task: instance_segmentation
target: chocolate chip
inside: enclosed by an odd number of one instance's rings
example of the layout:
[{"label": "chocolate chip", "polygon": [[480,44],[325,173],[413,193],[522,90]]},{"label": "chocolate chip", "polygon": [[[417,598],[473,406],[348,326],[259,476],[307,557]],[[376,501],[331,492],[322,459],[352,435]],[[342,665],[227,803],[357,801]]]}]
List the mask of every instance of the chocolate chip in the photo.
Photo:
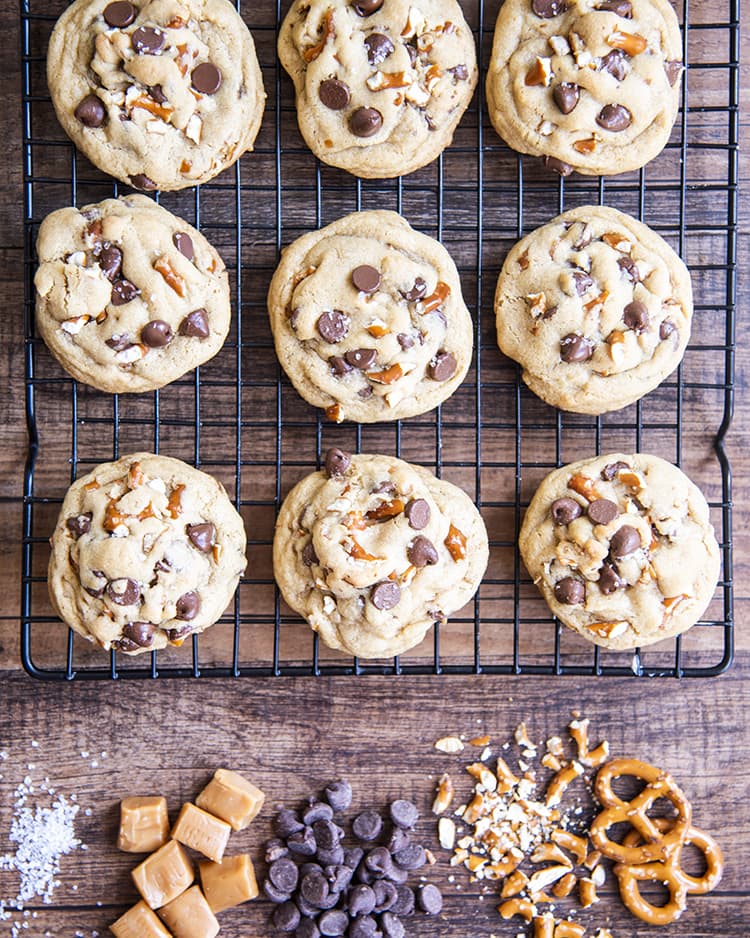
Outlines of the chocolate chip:
[{"label": "chocolate chip", "polygon": [[302,561],[305,566],[310,567],[319,563],[319,561],[312,541],[309,541],[302,550],[301,557]]},{"label": "chocolate chip", "polygon": [[146,345],[152,348],[161,348],[167,346],[174,339],[174,334],[171,327],[166,321],[160,320],[152,320],[144,326],[141,332],[141,341]]},{"label": "chocolate chip", "polygon": [[553,156],[545,156],[543,160],[543,164],[545,168],[554,172],[563,177],[569,176],[573,171],[573,166]]},{"label": "chocolate chip", "polygon": [[104,275],[111,281],[117,280],[121,272],[123,256],[122,251],[115,245],[108,243],[102,246],[98,257],[98,261]]},{"label": "chocolate chip", "polygon": [[267,879],[264,883],[263,889],[266,896],[272,903],[280,904],[290,900],[290,895],[276,888],[271,881]]},{"label": "chocolate chip", "polygon": [[104,342],[107,346],[117,352],[123,351],[129,348],[134,344],[131,340],[130,336],[126,333],[114,334]]},{"label": "chocolate chip", "polygon": [[358,867],[364,855],[364,851],[360,847],[344,848],[344,864],[354,870]]},{"label": "chocolate chip", "polygon": [[339,310],[325,311],[319,318],[317,322],[317,330],[324,341],[331,344],[335,344],[342,340],[347,335],[349,328],[348,318]]},{"label": "chocolate chip", "polygon": [[659,336],[662,341],[666,339],[670,336],[676,331],[676,327],[674,323],[669,320],[664,320],[660,325]]},{"label": "chocolate chip", "polygon": [[378,609],[384,611],[388,610],[396,606],[399,602],[401,598],[401,593],[400,586],[395,582],[390,580],[386,580],[375,585],[372,589],[370,595],[370,599],[373,605]]},{"label": "chocolate chip", "polygon": [[366,810],[358,815],[354,820],[352,824],[352,830],[354,834],[359,840],[367,842],[377,839],[381,832],[382,828],[382,820],[379,814],[372,810]]},{"label": "chocolate chip", "polygon": [[383,845],[375,848],[368,852],[365,858],[365,864],[368,870],[379,877],[385,876],[391,870],[393,862],[389,851]]},{"label": "chocolate chip", "polygon": [[[302,820],[305,825],[313,825],[318,821],[331,821],[333,817],[333,811],[330,805],[326,803],[317,801],[313,801],[302,814]],[[331,846],[331,844],[321,844],[322,847]]]},{"label": "chocolate chip", "polygon": [[409,302],[416,302],[424,297],[427,291],[427,286],[425,280],[421,277],[416,277],[413,286],[407,291],[402,291],[402,296]]},{"label": "chocolate chip", "polygon": [[342,110],[348,106],[351,99],[350,90],[347,84],[340,80],[331,78],[325,80],[320,83],[318,91],[319,97],[322,103],[331,110],[337,111]]},{"label": "chocolate chip", "polygon": [[220,69],[212,63],[206,62],[198,65],[191,73],[191,83],[193,88],[201,94],[212,95],[218,91],[222,83],[222,74]]},{"label": "chocolate chip", "polygon": [[272,839],[266,842],[265,851],[265,857],[266,863],[271,864],[282,858],[288,856],[288,849],[281,839]]},{"label": "chocolate chip", "polygon": [[211,523],[201,523],[186,526],[186,533],[191,543],[200,551],[204,553],[210,553],[215,543],[216,531],[215,526]]},{"label": "chocolate chip", "polygon": [[440,913],[443,906],[443,898],[439,889],[434,885],[429,883],[419,887],[417,899],[419,906],[426,914],[435,915]]},{"label": "chocolate chip", "polygon": [[328,360],[332,373],[337,377],[342,377],[353,370],[343,357],[339,356],[331,356]]},{"label": "chocolate chip", "polygon": [[106,588],[107,595],[116,605],[128,606],[136,604],[141,599],[141,590],[138,582],[130,578],[118,578],[109,582]]},{"label": "chocolate chip", "polygon": [[152,86],[147,86],[147,89],[150,96],[156,103],[163,104],[167,102],[167,98],[160,83]]},{"label": "chocolate chip", "polygon": [[428,502],[423,499],[412,499],[405,506],[404,513],[408,521],[410,527],[415,530],[421,530],[425,528],[429,522],[431,514],[430,508]]},{"label": "chocolate chip", "polygon": [[367,294],[371,294],[377,291],[381,282],[381,276],[379,271],[375,268],[369,265],[361,265],[352,271],[352,281],[356,289]]},{"label": "chocolate chip", "polygon": [[604,562],[600,571],[598,583],[601,592],[605,595],[609,595],[624,587],[625,583],[619,576],[616,569],[612,563]]},{"label": "chocolate chip", "polygon": [[290,809],[282,808],[277,814],[274,820],[274,830],[279,837],[286,838],[292,834],[302,830],[303,826],[296,812]]},{"label": "chocolate chip", "polygon": [[336,448],[330,448],[327,452],[325,458],[325,470],[329,478],[336,476],[343,476],[348,470],[351,464],[351,455],[343,450]]},{"label": "chocolate chip", "polygon": [[112,286],[111,303],[115,306],[120,306],[130,302],[140,295],[140,291],[133,283],[128,280],[123,278],[114,282]]},{"label": "chocolate chip", "polygon": [[414,343],[414,339],[410,336],[400,332],[397,336],[397,340],[400,346],[403,350],[407,350],[413,347]]},{"label": "chocolate chip", "polygon": [[552,18],[566,11],[568,6],[565,0],[532,0],[532,10],[538,16],[545,19]]},{"label": "chocolate chip", "polygon": [[377,928],[377,924],[374,918],[367,916],[362,916],[354,920],[351,925],[348,934],[348,938],[376,938],[380,933]]},{"label": "chocolate chip", "polygon": [[82,99],[75,109],[74,114],[75,118],[86,127],[91,128],[99,128],[104,124],[106,116],[106,111],[104,105],[96,95],[90,94]]},{"label": "chocolate chip", "polygon": [[353,0],[352,4],[357,14],[362,17],[368,16],[378,11],[382,7],[384,0]]},{"label": "chocolate chip", "polygon": [[384,493],[391,494],[395,493],[396,489],[395,484],[388,480],[383,480],[372,489],[372,494],[380,494]]},{"label": "chocolate chip", "polygon": [[584,271],[576,270],[572,273],[572,277],[576,292],[580,296],[584,295],[589,290],[593,284],[593,278]]},{"label": "chocolate chip", "polygon": [[290,859],[283,857],[271,863],[268,872],[269,879],[278,890],[285,893],[291,894],[297,886],[299,877],[297,865]]},{"label": "chocolate chip", "polygon": [[391,853],[395,853],[407,847],[411,842],[411,838],[405,830],[399,827],[394,827],[388,842],[387,847]]},{"label": "chocolate chip", "polygon": [[377,356],[377,350],[369,348],[360,348],[346,352],[344,356],[348,364],[355,368],[362,370],[366,370],[372,367],[376,360]]},{"label": "chocolate chip", "polygon": [[390,816],[393,823],[399,828],[406,830],[413,829],[419,817],[419,813],[416,807],[411,801],[400,799],[391,803],[390,808]]},{"label": "chocolate chip", "polygon": [[585,601],[586,593],[585,585],[583,581],[572,576],[568,576],[557,582],[554,587],[554,595],[559,602],[568,605],[577,605],[581,604]]},{"label": "chocolate chip", "polygon": [[642,333],[648,328],[649,322],[649,315],[648,310],[644,303],[636,300],[626,305],[623,312],[623,319],[627,328],[631,329],[638,334]]},{"label": "chocolate chip", "polygon": [[350,867],[340,864],[326,866],[325,872],[331,891],[337,893],[341,893],[350,885],[354,872]]},{"label": "chocolate chip", "polygon": [[391,910],[395,915],[402,916],[409,916],[413,914],[415,909],[415,898],[413,890],[409,887],[405,885],[396,885],[397,895],[397,899]]},{"label": "chocolate chip", "polygon": [[361,388],[357,393],[358,397],[364,400],[368,399],[373,396],[373,391],[372,387],[368,385],[368,386]]},{"label": "chocolate chip", "polygon": [[409,42],[404,43],[404,44],[410,59],[411,68],[415,68],[417,63],[418,57],[418,51],[416,47]]},{"label": "chocolate chip", "polygon": [[615,532],[610,540],[610,550],[611,554],[614,559],[620,559],[632,553],[641,547],[641,541],[640,534],[637,529],[629,525],[624,525]]},{"label": "chocolate chip", "polygon": [[287,901],[275,907],[272,917],[274,927],[279,931],[287,933],[295,931],[300,922],[300,913],[296,905],[291,901]]},{"label": "chocolate chip", "polygon": [[326,799],[332,808],[336,813],[346,810],[351,805],[352,799],[352,789],[350,784],[345,780],[341,779],[331,783],[325,788],[324,792]]},{"label": "chocolate chip", "polygon": [[606,525],[620,515],[618,506],[610,500],[606,499],[596,499],[588,505],[587,514],[591,521],[595,524]]},{"label": "chocolate chip", "polygon": [[313,906],[320,908],[325,904],[330,892],[329,885],[327,880],[322,872],[314,871],[303,876],[300,886],[300,891],[303,898]]},{"label": "chocolate chip", "polygon": [[582,507],[575,499],[568,497],[561,497],[552,502],[550,512],[554,525],[568,525],[582,514]]},{"label": "chocolate chip", "polygon": [[[318,850],[331,851],[339,847],[340,836],[339,835],[341,829],[328,817],[319,818],[313,822],[313,829],[318,847]],[[324,805],[333,817],[333,813],[329,804]],[[343,855],[339,861],[343,863]],[[305,819],[305,824],[310,822]]]},{"label": "chocolate chip", "polygon": [[352,134],[361,138],[366,138],[372,136],[378,132],[382,126],[383,120],[382,114],[376,109],[372,108],[360,107],[353,112],[349,119],[349,128]]},{"label": "chocolate chip", "polygon": [[616,49],[611,51],[606,55],[601,58],[601,63],[600,68],[610,74],[618,81],[623,81],[627,74],[628,69],[626,55],[622,50]]},{"label": "chocolate chip", "polygon": [[670,86],[674,86],[678,80],[682,71],[682,63],[679,61],[667,61],[664,65],[667,78]]},{"label": "chocolate chip", "polygon": [[126,624],[123,630],[124,637],[139,647],[146,648],[152,646],[155,627],[151,623],[143,622],[135,622]]},{"label": "chocolate chip", "polygon": [[135,174],[130,176],[130,181],[132,186],[137,189],[145,191],[153,191],[158,188],[157,184],[147,176],[144,174]]},{"label": "chocolate chip", "polygon": [[66,527],[74,537],[76,539],[90,531],[93,513],[89,512],[69,517],[66,521]]},{"label": "chocolate chip", "polygon": [[194,246],[191,238],[187,232],[175,232],[172,239],[175,246],[180,253],[190,261],[193,261],[194,257]]},{"label": "chocolate chip", "polygon": [[625,256],[618,258],[617,263],[620,269],[632,283],[640,282],[640,274],[636,263],[628,256]]},{"label": "chocolate chip", "polygon": [[291,834],[287,839],[287,845],[291,853],[301,856],[312,857],[316,853],[317,845],[312,829],[308,827],[303,827],[302,829]]},{"label": "chocolate chip", "polygon": [[394,865],[390,871],[386,875],[387,879],[397,885],[406,883],[408,879],[409,875],[408,871]]},{"label": "chocolate chip", "polygon": [[394,854],[394,861],[400,868],[409,871],[413,871],[422,868],[426,862],[426,856],[424,848],[420,845],[415,844],[411,844]]},{"label": "chocolate chip", "polygon": [[117,0],[117,2],[108,3],[103,12],[103,16],[107,25],[113,28],[123,28],[128,26],[135,20],[137,13],[136,9],[133,4],[124,0]]},{"label": "chocolate chip", "polygon": [[404,938],[405,934],[405,929],[399,918],[390,911],[386,911],[380,918],[380,925],[384,938]]},{"label": "chocolate chip", "polygon": [[336,938],[344,935],[349,925],[349,918],[345,912],[338,910],[330,910],[321,915],[318,925],[321,935],[332,938]]},{"label": "chocolate chip", "polygon": [[381,913],[391,909],[396,902],[398,894],[396,885],[386,880],[378,880],[373,885],[373,890],[375,894],[376,902],[374,909],[375,913]]},{"label": "chocolate chip", "polygon": [[435,565],[438,561],[438,554],[436,549],[431,541],[425,537],[420,535],[415,538],[407,549],[407,556],[411,564],[417,568],[423,568],[429,565]]},{"label": "chocolate chip", "polygon": [[354,887],[349,894],[349,911],[352,916],[368,915],[374,910],[376,902],[375,894],[372,888],[367,885],[362,884]]},{"label": "chocolate chip", "polygon": [[374,33],[366,37],[365,42],[369,64],[373,66],[377,65],[381,63],[394,52],[395,48],[389,37],[381,33]]},{"label": "chocolate chip", "polygon": [[615,13],[617,16],[628,19],[632,19],[632,5],[630,0],[605,0],[594,8],[599,11],[606,11]]},{"label": "chocolate chip", "polygon": [[617,475],[621,469],[629,469],[630,467],[625,461],[618,461],[611,464],[607,464],[601,472],[602,478],[606,481],[612,481]]},{"label": "chocolate chip", "polygon": [[609,104],[602,108],[596,118],[597,124],[604,129],[613,132],[620,132],[625,130],[630,124],[632,120],[632,116],[629,110],[621,104]]},{"label": "chocolate chip", "polygon": [[194,591],[189,591],[179,597],[176,603],[176,618],[182,620],[190,621],[194,619],[200,610],[201,604],[199,594]]},{"label": "chocolate chip", "polygon": [[454,82],[468,80],[468,70],[465,64],[460,64],[458,65],[447,69],[448,73],[452,75],[454,79]]},{"label": "chocolate chip", "polygon": [[564,82],[554,87],[552,93],[553,99],[561,112],[566,115],[572,112],[578,104],[580,97],[580,90],[578,85],[574,83]]},{"label": "chocolate chip", "polygon": [[295,932],[295,938],[320,938],[321,934],[315,922],[308,918],[306,918],[301,921]]},{"label": "chocolate chip", "polygon": [[162,51],[166,43],[166,35],[162,30],[156,27],[142,26],[137,29],[132,35],[131,39],[134,50],[139,54],[156,55]]},{"label": "chocolate chip", "polygon": [[433,380],[442,382],[450,379],[455,373],[457,369],[457,362],[454,355],[444,350],[440,350],[428,365],[427,372],[428,376]]},{"label": "chocolate chip", "polygon": [[179,334],[185,337],[193,337],[203,339],[208,338],[210,334],[210,330],[207,318],[207,312],[205,308],[200,308],[188,314],[181,322],[179,328]]},{"label": "chocolate chip", "polygon": [[584,362],[590,359],[593,353],[593,346],[590,340],[579,334],[572,333],[565,336],[560,343],[560,356],[562,361],[568,363],[575,363]]},{"label": "chocolate chip", "polygon": [[[327,868],[330,866],[340,866],[343,862],[344,853],[342,846],[336,845],[335,847],[329,848],[318,847],[316,854],[316,859]],[[340,830],[340,828],[335,829]]]}]

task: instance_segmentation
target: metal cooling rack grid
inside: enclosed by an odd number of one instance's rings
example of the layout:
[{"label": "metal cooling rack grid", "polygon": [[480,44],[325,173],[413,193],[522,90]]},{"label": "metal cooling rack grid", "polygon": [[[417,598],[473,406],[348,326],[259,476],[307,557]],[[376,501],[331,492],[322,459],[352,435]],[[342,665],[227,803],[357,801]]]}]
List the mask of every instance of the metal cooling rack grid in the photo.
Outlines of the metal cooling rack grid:
[{"label": "metal cooling rack grid", "polygon": [[[680,116],[668,150],[642,172],[612,179],[555,180],[502,145],[487,121],[481,86],[451,148],[433,166],[396,181],[360,181],[316,163],[297,134],[292,92],[274,54],[281,3],[245,4],[241,10],[256,39],[270,99],[256,150],[218,180],[186,193],[164,194],[159,200],[205,232],[226,259],[234,289],[234,329],[220,356],[197,372],[152,395],[110,397],[75,384],[54,363],[33,331],[34,241],[45,213],[66,204],[84,204],[119,193],[122,188],[90,166],[67,141],[54,119],[44,77],[46,38],[64,5],[22,0],[27,406],[30,441],[23,496],[22,658],[28,672],[44,679],[305,674],[466,673],[710,676],[726,670],[732,659],[731,474],[723,444],[733,407],[737,201],[739,3],[727,0],[725,21],[704,24],[686,1],[682,16],[687,77]],[[476,367],[454,398],[432,414],[387,427],[331,426],[296,396],[276,362],[265,313],[265,291],[282,246],[304,231],[357,209],[384,207],[403,212],[413,225],[443,240],[458,263],[468,304],[476,317]],[[279,502],[294,480],[318,465],[325,448],[332,443],[414,459],[462,484],[477,499],[491,531],[491,565],[475,602],[408,655],[380,663],[333,656],[279,601],[269,564],[272,525]],[[515,239],[566,208],[590,202],[611,204],[642,218],[672,242],[691,267],[696,295],[696,327],[685,361],[674,377],[637,405],[602,419],[564,415],[542,405],[522,385],[517,368],[501,358],[494,342],[492,295],[503,256]],[[247,522],[249,567],[230,613],[188,648],[134,659],[99,653],[60,627],[46,600],[47,540],[68,483],[100,462],[141,447],[168,452],[211,472],[224,482]],[[593,648],[553,621],[524,572],[514,545],[525,504],[545,472],[584,453],[643,448],[681,463],[707,492],[723,554],[723,578],[707,619],[666,649],[619,656]],[[485,72],[499,0],[462,4],[480,42],[480,68]]]}]

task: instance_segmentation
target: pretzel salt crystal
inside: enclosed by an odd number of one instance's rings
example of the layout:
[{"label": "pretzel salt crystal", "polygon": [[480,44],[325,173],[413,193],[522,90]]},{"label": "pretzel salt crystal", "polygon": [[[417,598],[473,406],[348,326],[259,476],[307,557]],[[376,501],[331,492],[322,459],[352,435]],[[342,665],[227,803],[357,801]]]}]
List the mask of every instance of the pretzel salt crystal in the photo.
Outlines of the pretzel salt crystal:
[{"label": "pretzel salt crystal", "polygon": [[[604,808],[591,824],[589,835],[592,843],[604,856],[627,865],[635,865],[665,860],[684,843],[691,822],[692,810],[687,798],[668,773],[639,760],[622,758],[613,760],[599,770],[595,783],[595,794]],[[678,813],[669,830],[661,831],[653,819],[646,814],[660,797],[668,799]],[[624,801],[612,789],[612,780],[630,775],[646,782],[645,788],[630,801]],[[614,824],[628,822],[638,833],[643,842],[637,847],[609,840],[608,831]]]}]

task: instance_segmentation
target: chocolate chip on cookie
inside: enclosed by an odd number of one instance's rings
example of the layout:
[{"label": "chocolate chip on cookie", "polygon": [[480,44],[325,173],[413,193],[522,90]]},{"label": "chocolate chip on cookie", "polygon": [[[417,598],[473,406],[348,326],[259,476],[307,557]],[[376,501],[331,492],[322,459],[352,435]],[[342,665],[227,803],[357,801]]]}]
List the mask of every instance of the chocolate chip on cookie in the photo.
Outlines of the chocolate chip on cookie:
[{"label": "chocolate chip on cookie", "polygon": [[328,360],[332,373],[337,377],[341,377],[353,371],[352,367],[343,356],[331,356]]},{"label": "chocolate chip on cookie", "polygon": [[139,54],[150,55],[156,55],[163,51],[166,44],[166,36],[163,30],[157,27],[141,26],[132,34],[131,39],[134,50]]},{"label": "chocolate chip on cookie", "polygon": [[381,276],[379,271],[375,268],[369,265],[361,265],[353,270],[352,275],[352,281],[355,287],[360,291],[366,294],[371,294],[377,291],[381,283]]},{"label": "chocolate chip on cookie", "polygon": [[137,581],[130,578],[118,578],[109,582],[106,588],[107,594],[112,601],[119,605],[128,606],[139,602],[141,595],[141,588]]},{"label": "chocolate chip on cookie", "polygon": [[408,291],[402,292],[403,298],[409,302],[417,302],[425,296],[427,289],[426,281],[421,277],[417,276],[412,287]]},{"label": "chocolate chip on cookie", "polygon": [[130,176],[130,183],[135,188],[144,191],[154,191],[158,189],[158,186],[151,178],[144,174],[139,173]]},{"label": "chocolate chip on cookie", "polygon": [[427,373],[429,377],[436,381],[445,381],[450,379],[455,374],[457,367],[457,362],[455,356],[451,353],[441,349],[434,357],[428,366]]},{"label": "chocolate chip on cookie", "polygon": [[141,339],[144,344],[152,348],[162,348],[168,345],[175,336],[171,327],[166,321],[157,319],[151,321],[144,326],[141,332]]},{"label": "chocolate chip on cookie", "polygon": [[659,336],[662,341],[666,339],[670,336],[676,331],[676,327],[674,323],[669,320],[664,320],[660,325]]},{"label": "chocolate chip on cookie", "polygon": [[318,332],[323,340],[330,344],[336,344],[345,338],[349,329],[349,320],[347,316],[339,310],[325,311],[319,318],[316,325]]},{"label": "chocolate chip on cookie", "polygon": [[579,605],[585,602],[586,594],[586,589],[583,581],[575,577],[567,576],[558,581],[554,587],[554,592],[555,596],[560,603],[568,605]]},{"label": "chocolate chip on cookie", "polygon": [[601,478],[606,481],[611,481],[618,475],[621,470],[631,468],[625,461],[618,461],[606,465],[601,471]]},{"label": "chocolate chip on cookie", "polygon": [[83,98],[74,110],[74,116],[85,126],[91,128],[99,128],[104,124],[106,117],[106,111],[103,103],[96,95],[90,94]]},{"label": "chocolate chip on cookie", "polygon": [[618,266],[629,280],[633,283],[637,283],[640,282],[640,274],[637,265],[629,256],[626,255],[617,259]]},{"label": "chocolate chip on cookie", "polygon": [[349,119],[349,129],[353,135],[362,138],[368,138],[378,133],[382,126],[383,122],[382,114],[376,108],[363,107],[359,107],[352,114]]},{"label": "chocolate chip on cookie", "polygon": [[124,0],[117,0],[108,4],[103,11],[103,16],[108,26],[115,28],[124,28],[131,24],[136,18],[137,11],[133,4]]},{"label": "chocolate chip on cookie", "polygon": [[581,516],[583,510],[581,505],[575,499],[568,497],[562,497],[555,500],[552,504],[550,510],[554,525],[565,525],[569,524],[577,518]]},{"label": "chocolate chip on cookie", "polygon": [[667,61],[665,64],[665,72],[670,86],[674,86],[677,82],[683,69],[683,64],[679,61]]},{"label": "chocolate chip on cookie", "polygon": [[619,49],[614,49],[601,58],[600,64],[600,68],[610,74],[618,81],[623,81],[628,73],[627,57],[623,51]]},{"label": "chocolate chip on cookie", "polygon": [[194,261],[194,246],[190,235],[186,232],[178,231],[173,234],[172,239],[175,246],[180,253],[190,261]]},{"label": "chocolate chip on cookie", "polygon": [[321,102],[328,108],[335,111],[342,110],[348,106],[351,98],[351,93],[347,84],[341,80],[335,79],[325,79],[319,86],[318,92]]},{"label": "chocolate chip on cookie", "polygon": [[620,559],[627,556],[641,547],[641,539],[640,534],[637,529],[629,525],[622,525],[612,536],[610,540],[610,550],[611,554],[614,559]]},{"label": "chocolate chip on cookie", "polygon": [[622,132],[630,126],[632,119],[631,113],[625,106],[618,104],[609,104],[604,106],[596,117],[596,123],[604,129],[613,132]]},{"label": "chocolate chip on cookie", "polygon": [[107,243],[101,247],[98,257],[99,264],[106,277],[111,281],[115,281],[120,277],[121,273],[123,258],[122,251],[115,245]]},{"label": "chocolate chip on cookie", "polygon": [[187,525],[186,533],[191,543],[202,553],[210,553],[212,550],[216,541],[216,529],[213,523],[200,523]]},{"label": "chocolate chip on cookie", "polygon": [[593,285],[594,282],[592,277],[587,273],[576,269],[572,274],[573,283],[577,294],[580,296],[584,295]]},{"label": "chocolate chip on cookie", "polygon": [[431,514],[430,508],[428,502],[424,499],[419,498],[410,500],[406,505],[404,511],[410,527],[415,530],[421,530],[425,528],[429,522]]},{"label": "chocolate chip on cookie", "polygon": [[609,595],[624,587],[626,584],[620,577],[613,563],[605,562],[601,568],[598,581],[599,588],[604,595]]},{"label": "chocolate chip on cookie", "polygon": [[348,364],[357,369],[362,370],[366,370],[370,368],[375,364],[377,356],[377,349],[367,348],[359,348],[347,351],[344,356]]},{"label": "chocolate chip on cookie", "polygon": [[195,591],[188,591],[180,596],[176,603],[176,608],[175,617],[180,620],[191,621],[198,615],[201,605],[199,594]]},{"label": "chocolate chip on cookie", "polygon": [[153,624],[146,622],[133,622],[124,627],[123,632],[124,640],[129,641],[142,648],[148,648],[153,644],[154,632],[155,630]]},{"label": "chocolate chip on cookie", "polygon": [[78,515],[72,516],[66,519],[66,528],[73,536],[76,539],[89,532],[93,516],[93,512],[87,512]]},{"label": "chocolate chip on cookie", "polygon": [[179,328],[179,334],[186,337],[204,339],[209,337],[210,333],[206,309],[200,308],[188,314],[181,322]]},{"label": "chocolate chip on cookie", "polygon": [[415,538],[407,549],[407,556],[411,564],[418,569],[437,563],[439,559],[437,551],[433,543],[427,538],[420,535]]},{"label": "chocolate chip on cookie", "polygon": [[573,111],[579,102],[580,96],[580,89],[577,84],[569,82],[563,82],[553,87],[553,98],[557,106],[562,113],[567,115]]},{"label": "chocolate chip on cookie", "polygon": [[325,455],[325,471],[330,478],[337,476],[343,476],[348,470],[351,464],[351,455],[343,450],[336,448],[330,448]]},{"label": "chocolate chip on cookie", "polygon": [[587,509],[587,514],[590,520],[595,524],[606,525],[619,516],[620,512],[618,506],[610,500],[603,498],[592,500]]},{"label": "chocolate chip on cookie", "polygon": [[545,19],[553,18],[568,10],[568,6],[566,0],[532,0],[531,6],[534,13],[539,17]]},{"label": "chocolate chip on cookie", "polygon": [[631,19],[633,13],[631,0],[605,0],[601,2],[595,7],[596,10],[612,12],[622,18]]},{"label": "chocolate chip on cookie", "polygon": [[560,159],[552,156],[545,156],[543,159],[543,163],[544,167],[554,172],[562,177],[568,177],[573,171],[574,167]]},{"label": "chocolate chip on cookie", "polygon": [[206,62],[200,64],[194,68],[191,74],[191,79],[192,87],[201,94],[212,95],[216,93],[220,89],[223,77],[220,69],[212,63]]},{"label": "chocolate chip on cookie", "polygon": [[352,5],[359,16],[366,17],[371,15],[379,10],[383,5],[384,0],[352,0]]},{"label": "chocolate chip on cookie", "polygon": [[568,363],[581,363],[589,360],[593,353],[593,345],[590,340],[579,334],[575,333],[571,333],[563,337],[560,342],[560,356],[563,362]]},{"label": "chocolate chip on cookie", "polygon": [[120,306],[128,303],[140,295],[140,291],[133,283],[126,279],[122,278],[114,282],[112,288],[111,302],[115,306]]},{"label": "chocolate chip on cookie", "polygon": [[380,64],[395,51],[395,47],[389,37],[381,33],[373,33],[365,38],[365,43],[369,64],[373,66]]},{"label": "chocolate chip on cookie", "polygon": [[370,595],[371,601],[376,608],[382,610],[388,610],[394,607],[400,602],[401,596],[401,590],[398,584],[393,581],[387,580],[378,584],[373,587]]},{"label": "chocolate chip on cookie", "polygon": [[649,315],[647,307],[643,302],[636,300],[625,306],[623,313],[623,319],[626,326],[638,334],[644,333],[649,325]]}]

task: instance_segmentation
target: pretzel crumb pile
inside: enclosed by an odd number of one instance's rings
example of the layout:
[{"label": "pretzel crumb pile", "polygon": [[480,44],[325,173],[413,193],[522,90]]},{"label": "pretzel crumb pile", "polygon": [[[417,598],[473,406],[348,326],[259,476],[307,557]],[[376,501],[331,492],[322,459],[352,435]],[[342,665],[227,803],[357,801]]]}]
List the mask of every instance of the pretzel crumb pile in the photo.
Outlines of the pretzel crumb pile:
[{"label": "pretzel crumb pile", "polygon": [[[493,756],[490,737],[443,737],[434,744],[438,751],[455,756],[468,748],[482,749],[478,757],[463,766],[474,782],[469,799],[454,808],[455,790],[449,773],[440,775],[433,805],[441,847],[452,852],[450,865],[466,867],[472,883],[481,883],[483,895],[496,883],[501,901],[497,910],[504,920],[523,918],[533,938],[583,938],[587,927],[573,920],[578,910],[567,902],[574,896],[583,910],[600,902],[598,892],[607,880],[606,861],[614,861],[613,871],[624,903],[633,915],[651,924],[668,924],[685,911],[687,895],[709,893],[719,882],[724,864],[719,846],[707,834],[691,826],[691,805],[668,773],[635,759],[609,760],[609,744],[605,739],[592,747],[589,741],[589,721],[576,713],[567,728],[570,739],[567,745],[559,736],[552,736],[542,745],[531,740],[524,722],[515,729],[515,767],[509,765],[511,743],[502,745],[503,755]],[[692,843],[705,857],[706,870],[702,877],[689,876],[679,865],[683,845]],[[661,882],[670,893],[666,905],[656,907],[640,894],[639,882]],[[612,790],[612,782],[627,775],[645,784],[630,802],[622,799]],[[668,799],[674,810],[674,817],[649,817],[649,812],[659,799]],[[609,828],[625,821],[631,826],[621,842],[609,839]],[[608,928],[598,927],[591,938],[614,938]],[[588,825],[586,816],[596,812],[596,801],[602,808]],[[566,905],[564,916],[556,914],[560,905]]]}]

